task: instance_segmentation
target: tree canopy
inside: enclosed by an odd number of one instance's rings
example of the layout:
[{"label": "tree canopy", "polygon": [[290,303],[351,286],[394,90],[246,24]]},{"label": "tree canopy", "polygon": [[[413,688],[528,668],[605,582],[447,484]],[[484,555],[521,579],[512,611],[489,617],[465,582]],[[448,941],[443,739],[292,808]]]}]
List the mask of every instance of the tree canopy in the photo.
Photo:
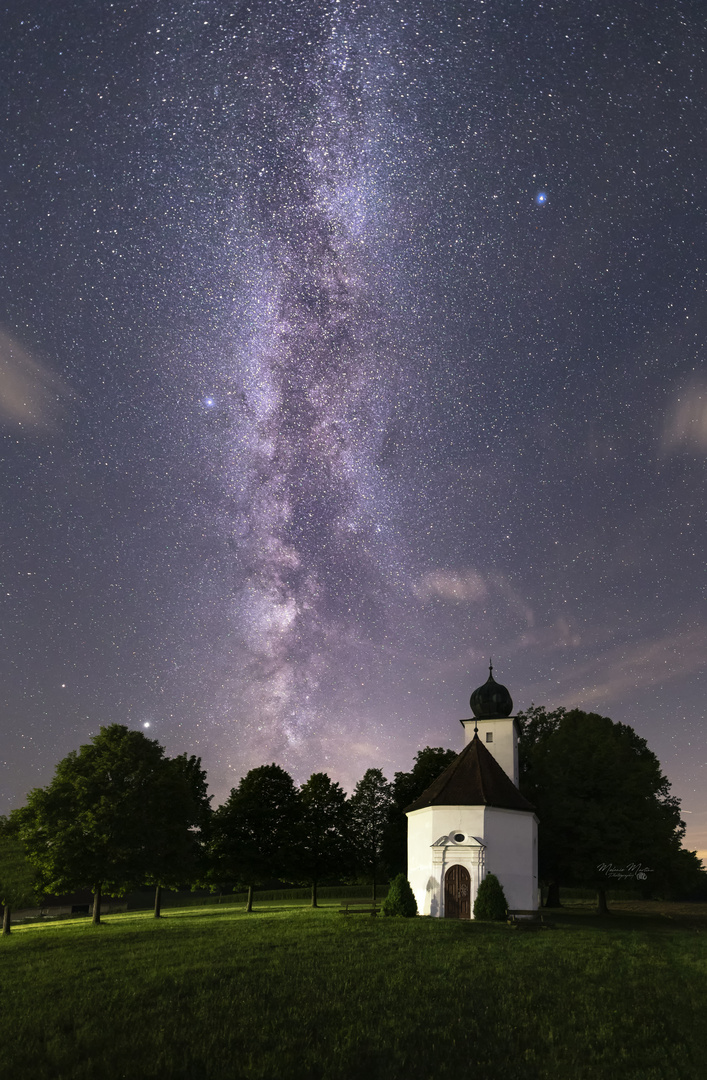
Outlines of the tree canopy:
[{"label": "tree canopy", "polygon": [[644,874],[648,886],[668,882],[681,862],[681,841],[685,831],[678,800],[670,794],[670,786],[654,753],[631,727],[597,714],[559,709],[553,712],[534,706],[518,716],[522,732],[519,748],[520,788],[535,807],[539,818],[539,874],[548,884],[589,884],[598,889],[602,907],[606,888],[630,879],[615,876],[621,868],[633,867],[629,874]]},{"label": "tree canopy", "polygon": [[212,846],[212,880],[234,882],[248,887],[248,911],[252,909],[252,888],[275,878],[285,877],[293,868],[292,851],[299,814],[297,793],[293,780],[285,770],[273,763],[250,770],[231,792],[227,800],[214,814]]},{"label": "tree canopy", "polygon": [[376,899],[376,884],[382,875],[383,857],[383,846],[389,824],[391,808],[393,804],[392,787],[379,769],[369,769],[358,783],[349,801],[351,834],[358,870],[363,873],[371,880],[374,904]]},{"label": "tree canopy", "polygon": [[19,838],[17,827],[7,817],[0,817],[0,903],[3,907],[3,934],[10,934],[12,909],[36,904],[39,898],[37,876],[36,872],[26,857],[23,846]]},{"label": "tree canopy", "polygon": [[160,833],[155,861],[145,881],[156,885],[155,914],[159,918],[161,889],[165,886],[174,888],[193,883],[205,875],[207,854],[206,846],[210,830],[211,808],[205,771],[201,767],[200,758],[183,754],[173,759],[165,758],[164,765],[155,781],[161,790],[156,793],[155,805],[169,807],[169,812],[156,814],[154,825]]},{"label": "tree canopy", "polygon": [[89,888],[94,894],[94,921],[99,921],[101,891],[106,890],[119,894],[157,877],[169,867],[177,828],[187,829],[193,820],[188,784],[180,781],[178,767],[170,764],[161,746],[141,733],[115,723],[101,729],[91,742],[60,760],[51,784],[31,791],[26,806],[13,815],[29,859],[36,868],[43,891],[59,893]]},{"label": "tree canopy", "polygon": [[393,784],[393,800],[390,813],[390,823],[384,846],[384,856],[389,869],[393,873],[407,873],[407,820],[404,810],[427,789],[430,785],[458,755],[456,751],[427,746],[417,753],[411,772],[395,772]]},{"label": "tree canopy", "polygon": [[317,907],[317,886],[328,879],[335,880],[352,869],[353,860],[348,809],[344,790],[324,773],[314,773],[299,791],[299,817],[297,827],[297,869],[291,879],[312,886],[312,906]]},{"label": "tree canopy", "polygon": [[[250,770],[217,811],[211,813],[205,773],[198,757],[183,755],[169,760],[161,746],[141,733],[114,723],[61,761],[49,786],[31,791],[25,807],[0,824],[0,899],[8,907],[32,902],[35,893],[94,891],[94,919],[99,920],[101,890],[119,894],[152,881],[156,887],[156,915],[162,885],[174,888],[200,880],[248,886],[250,910],[253,887],[277,880],[310,884],[315,907],[318,884],[359,876],[375,881],[406,870],[406,807],[418,797],[458,755],[452,750],[428,746],[417,753],[411,772],[397,772],[391,785],[379,769],[368,769],[348,801],[340,786],[323,773],[314,773],[299,791],[288,773],[275,763]],[[597,714],[533,707],[517,716],[522,730],[519,748],[521,790],[535,807],[539,818],[539,872],[555,899],[560,885],[591,884],[602,898],[608,886],[640,883],[673,895],[698,894],[707,879],[695,855],[680,847],[685,829],[678,804],[654,754],[632,728]],[[631,881],[615,877],[623,868]]]}]

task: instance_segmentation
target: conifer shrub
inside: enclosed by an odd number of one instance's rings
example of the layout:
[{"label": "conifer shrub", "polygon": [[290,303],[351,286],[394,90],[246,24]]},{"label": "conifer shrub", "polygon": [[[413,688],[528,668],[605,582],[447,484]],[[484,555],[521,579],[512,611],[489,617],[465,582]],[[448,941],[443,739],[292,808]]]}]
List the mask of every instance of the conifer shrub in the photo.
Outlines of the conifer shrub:
[{"label": "conifer shrub", "polygon": [[503,888],[498,878],[490,872],[480,883],[474,905],[474,919],[489,921],[502,921],[506,918],[507,904]]},{"label": "conifer shrub", "polygon": [[391,883],[389,890],[381,909],[384,916],[413,917],[417,915],[417,906],[415,898],[409,883],[405,875],[401,873],[395,877]]}]

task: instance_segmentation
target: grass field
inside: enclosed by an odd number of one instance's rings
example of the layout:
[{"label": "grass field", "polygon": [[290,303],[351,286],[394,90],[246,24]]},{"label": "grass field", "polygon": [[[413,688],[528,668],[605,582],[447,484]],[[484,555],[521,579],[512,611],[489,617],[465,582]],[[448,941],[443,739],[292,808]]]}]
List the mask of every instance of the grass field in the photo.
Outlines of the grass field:
[{"label": "grass field", "polygon": [[556,916],[554,929],[523,933],[503,925],[421,919],[394,920],[364,916],[341,917],[334,900],[319,910],[275,901],[261,904],[251,916],[233,908],[173,909],[159,922],[142,912],[110,916],[96,929],[85,920],[16,928],[0,945],[0,1076],[5,1080],[104,1080],[148,1078],[214,1080],[234,1078],[356,1080],[463,1077],[467,1080],[624,1080],[704,1080],[707,1070],[704,1033],[707,1004],[707,905],[627,904],[603,921],[578,904]]}]

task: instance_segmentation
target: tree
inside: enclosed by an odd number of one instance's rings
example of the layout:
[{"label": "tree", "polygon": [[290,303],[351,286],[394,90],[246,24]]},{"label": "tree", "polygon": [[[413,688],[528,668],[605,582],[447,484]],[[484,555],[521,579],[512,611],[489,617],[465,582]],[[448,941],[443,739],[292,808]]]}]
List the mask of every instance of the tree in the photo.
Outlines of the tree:
[{"label": "tree", "polygon": [[396,876],[391,883],[388,893],[382,904],[382,912],[384,916],[403,917],[413,917],[417,915],[417,904],[412,890],[406,875],[401,873]]},{"label": "tree", "polygon": [[675,860],[671,865],[671,876],[669,881],[663,881],[659,883],[659,892],[663,897],[674,900],[697,901],[707,901],[707,872],[696,852],[682,848],[677,853]]},{"label": "tree", "polygon": [[591,885],[597,890],[599,911],[606,912],[606,887],[618,881],[612,875],[627,867],[626,873],[645,873],[651,884],[669,880],[679,856],[684,829],[678,800],[669,793],[670,786],[655,755],[632,728],[597,714],[560,710],[551,713],[533,705],[527,713],[519,715],[522,731],[520,747],[521,790],[536,808],[539,819],[539,875],[551,884],[548,905],[559,902],[559,883]]},{"label": "tree", "polygon": [[12,814],[29,859],[37,870],[41,888],[48,893],[89,889],[93,894],[93,923],[100,923],[101,893],[106,889],[118,894],[142,885],[161,864],[170,815],[175,812],[174,789],[167,772],[170,768],[161,746],[141,733],[116,724],[101,728],[92,742],[69,754],[58,764],[53,782],[30,793],[26,807]]},{"label": "tree", "polygon": [[368,769],[357,785],[349,801],[350,824],[357,865],[371,879],[374,905],[376,901],[376,884],[381,872],[383,844],[388,826],[392,801],[392,786],[385,778],[380,769]]},{"label": "tree", "polygon": [[161,893],[163,887],[178,888],[186,884],[192,885],[205,875],[205,850],[210,826],[211,810],[205,771],[201,767],[201,758],[184,754],[173,759],[165,759],[165,766],[156,782],[160,789],[156,794],[156,802],[169,807],[169,813],[161,815],[156,822],[160,835],[155,861],[145,881],[155,884],[155,918],[161,917]]},{"label": "tree", "polygon": [[[517,714],[517,720],[520,727],[520,737],[518,746],[519,762],[519,786],[523,794],[531,800],[543,799],[543,795],[537,791],[538,785],[533,768],[534,758],[543,751],[538,750],[558,728],[561,720],[566,714],[566,710],[561,708],[549,713],[544,708],[532,704],[528,710]],[[538,869],[540,879],[546,882],[548,889],[546,900],[546,907],[560,907],[560,894],[559,867],[553,851],[552,842],[552,815],[541,817],[539,828]],[[545,799],[552,798],[548,790],[545,794]]]},{"label": "tree", "polygon": [[384,859],[393,873],[407,871],[407,820],[404,809],[417,799],[457,756],[457,752],[439,747],[433,748],[428,746],[417,753],[413,768],[410,773],[396,772],[393,784],[393,800],[390,812],[390,821],[384,843]]},{"label": "tree", "polygon": [[474,920],[502,921],[506,918],[507,908],[507,903],[504,891],[500,882],[496,875],[490,873],[480,882],[474,904]]},{"label": "tree", "polygon": [[228,799],[214,814],[211,850],[212,858],[211,880],[229,880],[246,886],[248,890],[247,911],[252,911],[253,887],[274,878],[285,876],[292,867],[294,832],[298,816],[297,789],[288,773],[275,763],[250,770],[231,792]]},{"label": "tree", "polygon": [[0,903],[3,907],[3,936],[11,933],[12,908],[34,905],[38,900],[36,873],[27,859],[21,842],[17,834],[17,828],[7,817],[0,817]]},{"label": "tree", "polygon": [[297,832],[297,867],[293,880],[311,885],[312,894],[311,907],[317,907],[317,889],[319,884],[328,879],[337,879],[350,870],[352,865],[349,817],[345,794],[340,786],[323,773],[314,773],[299,791],[299,818]]}]

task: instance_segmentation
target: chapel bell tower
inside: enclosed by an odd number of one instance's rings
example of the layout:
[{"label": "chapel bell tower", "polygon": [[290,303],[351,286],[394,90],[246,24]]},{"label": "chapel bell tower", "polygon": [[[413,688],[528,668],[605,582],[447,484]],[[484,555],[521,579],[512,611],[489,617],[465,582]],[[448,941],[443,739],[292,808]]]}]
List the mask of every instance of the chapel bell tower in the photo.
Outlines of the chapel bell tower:
[{"label": "chapel bell tower", "polygon": [[538,907],[537,833],[538,821],[532,805],[518,790],[518,721],[512,716],[513,702],[507,689],[494,680],[491,666],[488,680],[471,695],[472,718],[460,720],[465,730],[465,745],[461,752],[415,801],[405,808],[408,825],[408,876],[421,916],[470,919],[479,886],[489,872],[497,876],[504,890],[509,909],[528,913]]},{"label": "chapel bell tower", "polygon": [[483,744],[501,766],[514,785],[518,788],[519,780],[518,749],[519,726],[516,718],[512,716],[513,702],[508,689],[493,678],[493,667],[490,661],[488,681],[473,691],[470,700],[473,718],[459,720],[465,730],[465,744],[469,743],[476,733]]}]

